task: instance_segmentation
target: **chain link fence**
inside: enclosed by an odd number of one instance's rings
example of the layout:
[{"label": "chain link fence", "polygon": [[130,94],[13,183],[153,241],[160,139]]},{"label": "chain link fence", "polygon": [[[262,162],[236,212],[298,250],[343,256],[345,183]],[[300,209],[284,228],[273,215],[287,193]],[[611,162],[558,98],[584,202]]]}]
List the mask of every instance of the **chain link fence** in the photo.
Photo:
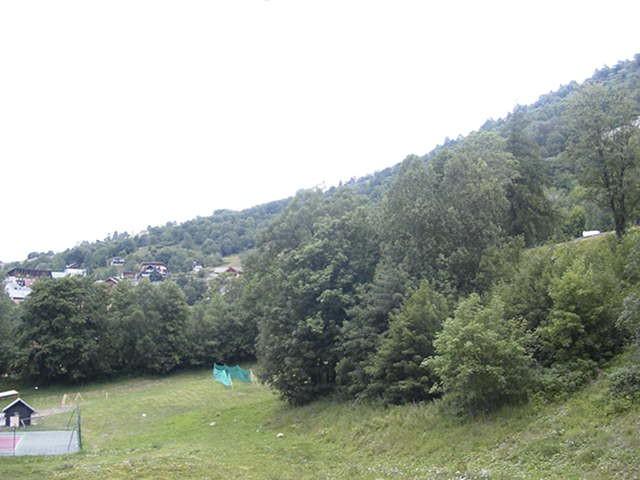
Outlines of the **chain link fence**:
[{"label": "chain link fence", "polygon": [[79,452],[82,447],[81,418],[79,406],[70,408],[61,408],[35,413],[30,417],[30,422],[21,421],[19,426],[6,426],[4,419],[0,424],[0,456],[51,455],[59,455]]}]

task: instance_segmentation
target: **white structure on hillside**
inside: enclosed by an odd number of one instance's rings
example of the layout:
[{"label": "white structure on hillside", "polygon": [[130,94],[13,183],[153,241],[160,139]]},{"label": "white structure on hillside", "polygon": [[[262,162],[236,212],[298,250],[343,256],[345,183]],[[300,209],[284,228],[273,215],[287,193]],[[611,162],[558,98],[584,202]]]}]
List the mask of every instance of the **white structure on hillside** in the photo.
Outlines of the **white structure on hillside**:
[{"label": "white structure on hillside", "polygon": [[51,274],[53,278],[60,278],[72,276],[86,276],[86,271],[85,269],[75,268],[65,268],[65,270],[60,272],[52,271]]},{"label": "white structure on hillside", "polygon": [[17,268],[11,269],[6,275],[4,282],[4,289],[6,293],[15,303],[19,303],[25,299],[32,291],[31,286],[38,280],[42,278],[61,278],[71,276],[86,276],[86,270],[73,267],[68,267],[63,271],[54,271],[37,269]]}]

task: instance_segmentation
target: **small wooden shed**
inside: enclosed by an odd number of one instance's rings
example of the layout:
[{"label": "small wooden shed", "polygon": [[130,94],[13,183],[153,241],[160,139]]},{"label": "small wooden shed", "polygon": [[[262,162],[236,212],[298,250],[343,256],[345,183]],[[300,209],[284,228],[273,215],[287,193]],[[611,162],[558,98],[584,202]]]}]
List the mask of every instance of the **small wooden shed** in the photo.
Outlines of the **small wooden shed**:
[{"label": "small wooden shed", "polygon": [[7,427],[11,426],[11,417],[19,416],[20,424],[26,426],[31,424],[31,417],[35,410],[22,399],[18,398],[5,407],[2,411],[4,415],[4,423]]}]

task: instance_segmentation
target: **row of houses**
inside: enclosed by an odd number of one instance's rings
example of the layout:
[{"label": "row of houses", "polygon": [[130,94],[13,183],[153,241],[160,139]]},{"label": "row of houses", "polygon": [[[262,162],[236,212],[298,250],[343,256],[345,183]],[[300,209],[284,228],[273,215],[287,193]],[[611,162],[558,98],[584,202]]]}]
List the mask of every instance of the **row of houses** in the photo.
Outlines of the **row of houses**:
[{"label": "row of houses", "polygon": [[[4,280],[4,292],[16,303],[21,303],[31,293],[33,284],[38,281],[45,278],[51,278],[56,279],[74,276],[86,276],[86,270],[80,268],[76,265],[69,265],[62,271],[55,271],[43,269],[19,268],[14,268],[8,271]],[[169,274],[169,270],[165,264],[161,262],[143,262],[140,266],[138,273],[130,272],[123,272],[119,277],[110,277],[107,282],[113,284],[117,283],[122,279],[126,278],[135,283],[143,279],[147,279],[153,282],[162,281],[166,279]]]},{"label": "row of houses", "polygon": [[169,275],[168,267],[162,262],[151,261],[149,262],[142,262],[137,273],[125,271],[121,272],[119,275],[110,277],[104,282],[109,285],[114,286],[124,279],[136,285],[141,280],[146,279],[152,282],[157,282],[164,281]]},{"label": "row of houses", "polygon": [[18,268],[14,268],[8,271],[5,277],[4,284],[5,293],[16,303],[20,303],[31,293],[33,284],[37,281],[44,278],[52,278],[56,279],[73,276],[86,276],[86,270],[79,268],[75,265],[69,265],[62,271],[56,271],[40,269]]},{"label": "row of houses", "polygon": [[[109,285],[114,286],[124,280],[137,284],[140,280],[147,279],[152,282],[163,281],[168,276],[169,272],[166,266],[161,262],[142,262],[140,270],[137,275],[132,272],[123,271],[118,276],[112,276],[104,281]],[[223,266],[221,267],[215,267],[208,276],[209,280],[222,276],[236,278],[242,274],[242,268],[231,266]],[[204,266],[195,261],[191,272],[198,274],[204,270]]]},{"label": "row of houses", "polygon": [[[86,270],[80,268],[76,265],[68,265],[64,271],[55,271],[42,269],[14,268],[7,272],[4,281],[4,291],[16,303],[20,303],[31,293],[33,284],[39,280],[45,278],[57,279],[72,276],[86,276]],[[169,276],[169,269],[163,262],[155,261],[141,262],[138,272],[131,272],[123,271],[119,275],[110,277],[104,283],[113,286],[126,279],[134,284],[146,279],[151,282],[162,282]],[[241,276],[243,270],[239,267],[225,266],[214,268],[209,278],[214,278],[222,275],[233,277]],[[205,267],[194,261],[193,273],[198,273]],[[115,257],[116,262],[121,259]],[[115,264],[122,265],[124,262]]]}]

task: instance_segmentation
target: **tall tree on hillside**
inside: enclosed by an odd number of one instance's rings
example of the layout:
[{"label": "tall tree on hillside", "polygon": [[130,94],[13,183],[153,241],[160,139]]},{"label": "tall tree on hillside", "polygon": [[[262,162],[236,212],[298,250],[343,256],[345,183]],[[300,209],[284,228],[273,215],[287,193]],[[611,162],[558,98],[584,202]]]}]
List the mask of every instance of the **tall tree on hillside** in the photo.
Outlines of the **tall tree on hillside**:
[{"label": "tall tree on hillside", "polygon": [[533,245],[548,238],[551,232],[553,211],[551,204],[545,195],[544,189],[548,182],[548,176],[537,144],[525,133],[526,123],[524,108],[520,107],[514,110],[509,119],[507,137],[506,150],[513,155],[516,173],[512,183],[507,186],[507,197],[509,201],[508,228],[511,235],[523,235],[527,245]]},{"label": "tall tree on hillside", "polygon": [[433,372],[424,365],[423,360],[434,355],[435,351],[433,343],[436,335],[440,330],[442,324],[449,314],[448,302],[445,297],[434,290],[427,282],[423,282],[417,290],[413,292],[398,312],[391,315],[389,329],[384,335],[370,367],[371,381],[368,389],[370,396],[381,398],[384,402],[397,404],[424,400],[433,396],[431,390],[437,380]]},{"label": "tall tree on hillside", "polygon": [[477,289],[476,279],[479,263],[486,249],[499,244],[506,235],[509,204],[506,189],[517,175],[512,154],[507,152],[504,139],[493,133],[478,133],[451,147],[443,149],[426,162],[416,157],[405,160],[383,203],[381,235],[384,242],[384,250],[414,278],[428,279],[438,290],[449,288],[465,292]]},{"label": "tall tree on hillside", "polygon": [[137,346],[139,353],[145,357],[144,369],[154,373],[166,373],[178,367],[186,361],[188,348],[186,335],[189,310],[183,293],[175,283],[169,281],[163,282],[159,285],[153,285],[146,281],[137,286],[136,293],[145,319],[148,336],[143,337]]},{"label": "tall tree on hillside", "polygon": [[593,195],[596,200],[612,212],[617,237],[621,238],[640,201],[640,130],[637,110],[629,96],[619,90],[599,84],[591,84],[575,95],[571,101],[567,119],[571,134],[568,150],[569,156],[579,163],[583,182]]},{"label": "tall tree on hillside", "polygon": [[148,325],[136,295],[136,289],[127,281],[122,281],[116,285],[110,293],[109,304],[109,311],[110,333],[112,338],[113,350],[112,364],[117,371],[139,371],[144,370],[144,358],[139,353],[137,346],[139,342],[147,333]]},{"label": "tall tree on hillside", "polygon": [[400,307],[411,284],[411,280],[406,272],[388,258],[384,258],[378,263],[372,282],[363,286],[357,293],[354,306],[349,312],[349,318],[343,325],[341,334],[340,349],[341,358],[336,366],[336,380],[342,395],[352,398],[357,397],[364,393],[371,380],[371,374],[368,367],[374,354],[379,346],[383,333],[388,330],[390,313]]},{"label": "tall tree on hillside", "polygon": [[184,295],[178,286],[169,280],[157,285],[144,281],[134,287],[123,281],[115,287],[110,296],[110,308],[109,312],[112,342],[114,346],[113,363],[118,370],[133,371],[144,371],[152,373],[166,373],[188,362],[188,339],[187,341],[189,310]]},{"label": "tall tree on hillside", "polygon": [[21,372],[26,377],[46,381],[78,381],[94,378],[98,375],[109,372],[111,368],[109,359],[110,341],[108,336],[107,303],[106,290],[88,279],[70,277],[56,280],[42,280],[35,284],[33,291],[24,304],[23,321],[20,327],[19,344],[21,355]]},{"label": "tall tree on hillside", "polygon": [[250,313],[248,301],[260,302],[252,296],[244,300],[251,295],[251,287],[242,279],[235,279],[223,284],[215,284],[209,292],[207,300],[195,305],[191,312],[187,331],[189,364],[194,365],[206,365],[210,366],[212,362],[223,363],[228,363],[255,358],[255,343],[257,335],[256,319]]},{"label": "tall tree on hillside", "polygon": [[[378,258],[376,237],[368,211],[358,205],[360,199],[343,191],[322,202],[300,195],[270,229],[277,234],[265,240],[253,261],[254,269],[248,281],[259,280],[251,287],[262,293],[260,308],[256,311],[259,321],[257,352],[263,380],[278,389],[283,397],[293,404],[308,402],[333,389],[335,384],[335,367],[339,359],[339,336],[348,311],[353,307],[355,293],[360,286],[371,281]],[[297,205],[307,209],[312,215],[306,218],[299,215],[300,209]]]},{"label": "tall tree on hillside", "polygon": [[16,352],[15,337],[15,333],[17,325],[17,308],[5,293],[0,293],[0,375],[6,373],[9,369],[14,359]]}]

